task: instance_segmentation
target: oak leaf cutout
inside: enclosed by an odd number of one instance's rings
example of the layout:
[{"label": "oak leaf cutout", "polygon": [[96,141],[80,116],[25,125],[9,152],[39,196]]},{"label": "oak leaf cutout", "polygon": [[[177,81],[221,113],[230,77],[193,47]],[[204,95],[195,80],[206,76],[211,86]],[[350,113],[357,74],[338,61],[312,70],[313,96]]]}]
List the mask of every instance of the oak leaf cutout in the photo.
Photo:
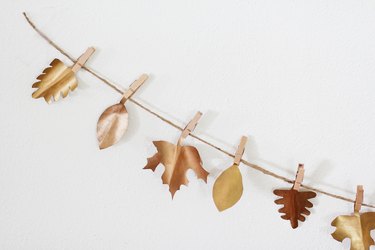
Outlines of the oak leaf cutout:
[{"label": "oak leaf cutout", "polygon": [[207,183],[207,177],[209,173],[203,168],[200,156],[197,149],[192,146],[184,146],[179,143],[176,145],[169,142],[163,141],[154,141],[153,143],[157,150],[157,153],[148,159],[147,165],[143,169],[151,169],[153,172],[160,163],[164,165],[165,170],[161,177],[163,184],[169,184],[169,190],[173,198],[177,190],[179,190],[181,185],[187,186],[189,181],[186,176],[187,169],[191,169],[196,173],[197,177]]},{"label": "oak leaf cutout", "polygon": [[58,59],[54,59],[50,64],[51,67],[46,68],[37,78],[39,81],[34,83],[31,88],[38,88],[31,96],[36,99],[43,97],[47,103],[51,103],[51,99],[53,96],[54,101],[58,101],[61,94],[64,99],[68,95],[69,91],[73,91],[78,85],[78,82],[72,69],[66,66]]},{"label": "oak leaf cutout", "polygon": [[292,188],[293,189],[287,190],[274,190],[274,194],[283,198],[274,201],[277,204],[285,205],[279,209],[279,213],[285,213],[280,217],[286,220],[289,220],[293,229],[298,228],[298,221],[305,221],[305,216],[310,215],[310,211],[307,208],[313,207],[313,204],[308,200],[315,197],[316,197],[316,193],[311,191],[305,191],[301,192],[296,190]]},{"label": "oak leaf cutout", "polygon": [[217,208],[220,212],[231,207],[237,203],[241,197],[243,192],[242,176],[238,165],[234,164],[224,171],[216,180],[214,184],[213,191],[213,196],[214,202]]},{"label": "oak leaf cutout", "polygon": [[52,98],[56,101],[59,101],[60,95],[64,98],[68,95],[69,91],[73,91],[78,85],[78,82],[75,76],[75,74],[85,63],[95,51],[94,47],[89,47],[77,60],[72,67],[68,67],[58,59],[55,59],[50,63],[50,67],[46,68],[37,78],[39,81],[35,82],[32,86],[32,88],[38,88],[34,93],[33,91],[32,97],[36,99],[43,97],[47,103],[50,103]]},{"label": "oak leaf cutout", "polygon": [[371,245],[375,244],[374,240],[371,237],[370,232],[375,229],[375,212],[360,213],[355,211],[353,215],[342,215],[335,218],[331,224],[333,226],[337,229],[332,233],[332,237],[336,240],[342,242],[346,238],[350,238],[351,242],[351,250],[369,250]]}]

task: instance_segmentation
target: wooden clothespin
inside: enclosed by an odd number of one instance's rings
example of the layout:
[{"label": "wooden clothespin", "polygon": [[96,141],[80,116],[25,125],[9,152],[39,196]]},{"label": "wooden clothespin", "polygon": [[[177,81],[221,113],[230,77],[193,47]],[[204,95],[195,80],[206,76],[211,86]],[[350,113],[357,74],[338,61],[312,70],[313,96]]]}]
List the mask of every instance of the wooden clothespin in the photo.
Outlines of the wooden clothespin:
[{"label": "wooden clothespin", "polygon": [[356,196],[354,207],[354,212],[359,212],[361,208],[363,202],[364,190],[362,185],[358,185],[357,187],[357,191]]},{"label": "wooden clothespin", "polygon": [[181,142],[194,130],[197,125],[198,122],[202,115],[202,113],[198,111],[194,117],[186,126],[182,132],[179,141]]},{"label": "wooden clothespin", "polygon": [[148,78],[148,75],[146,74],[142,74],[138,79],[134,81],[124,93],[122,98],[120,102],[120,103],[124,104],[135,92],[139,89]]},{"label": "wooden clothespin", "polygon": [[248,138],[246,136],[242,136],[241,139],[240,143],[235,154],[234,160],[234,164],[238,166],[240,163],[242,157],[244,153],[246,143],[247,143]]},{"label": "wooden clothespin", "polygon": [[298,168],[295,180],[293,187],[294,190],[299,191],[300,188],[304,178],[304,164],[300,164],[299,163]]},{"label": "wooden clothespin", "polygon": [[84,54],[81,55],[76,62],[71,68],[71,70],[75,73],[84,66],[84,65],[91,56],[95,51],[96,50],[92,47],[89,47]]}]

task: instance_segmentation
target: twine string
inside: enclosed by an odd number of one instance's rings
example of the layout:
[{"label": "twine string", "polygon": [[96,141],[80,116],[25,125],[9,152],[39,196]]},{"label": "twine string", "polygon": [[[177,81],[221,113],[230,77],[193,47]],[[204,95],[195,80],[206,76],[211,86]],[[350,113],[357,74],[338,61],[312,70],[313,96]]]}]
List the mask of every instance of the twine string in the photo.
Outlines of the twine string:
[{"label": "twine string", "polygon": [[[53,47],[63,55],[68,58],[71,62],[76,63],[78,59],[76,59],[70,55],[63,49],[52,40],[34,24],[24,11],[23,13],[24,17],[31,27],[45,40]],[[145,111],[178,130],[183,131],[184,127],[181,126],[164,117],[133,98],[129,98],[128,100]],[[249,162],[241,158],[241,162],[245,165],[266,175],[283,181],[287,183],[294,184],[294,180],[280,175],[275,173],[260,166]],[[124,91],[120,86],[110,81],[106,78],[102,76],[92,69],[84,65],[82,68],[107,85],[117,92],[123,95]],[[350,198],[339,195],[329,192],[310,186],[303,184],[300,185],[308,190],[309,190],[337,199],[345,201],[352,203],[355,203],[355,200]],[[235,155],[221,148],[206,140],[201,138],[193,133],[190,133],[190,136],[203,143],[230,157],[234,158]],[[368,207],[375,208],[375,205],[370,204],[362,203],[362,206]]]}]

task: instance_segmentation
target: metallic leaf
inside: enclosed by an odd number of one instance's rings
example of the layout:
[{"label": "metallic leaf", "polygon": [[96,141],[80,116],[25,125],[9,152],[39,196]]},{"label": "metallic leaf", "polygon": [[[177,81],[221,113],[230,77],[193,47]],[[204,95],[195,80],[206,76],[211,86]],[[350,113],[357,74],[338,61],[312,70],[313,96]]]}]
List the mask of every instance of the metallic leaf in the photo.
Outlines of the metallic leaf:
[{"label": "metallic leaf", "polygon": [[173,198],[176,191],[179,190],[181,185],[188,185],[188,180],[186,176],[186,173],[189,168],[193,170],[197,176],[199,178],[203,180],[207,183],[208,172],[204,170],[201,164],[201,159],[199,154],[196,148],[192,146],[183,146],[179,144],[175,145],[171,143],[164,141],[154,141],[153,143],[157,149],[157,153],[153,157],[148,158],[148,162],[144,169],[151,169],[153,172],[160,163],[164,164],[165,170],[161,178],[162,178],[163,184],[169,184],[169,190]]},{"label": "metallic leaf", "polygon": [[108,108],[103,112],[98,121],[97,126],[97,137],[99,144],[100,149],[103,149],[112,146],[120,140],[124,134],[128,126],[128,114],[124,104],[120,103],[113,105]]},{"label": "metallic leaf", "polygon": [[78,83],[73,72],[70,68],[66,66],[58,59],[54,59],[50,64],[51,67],[46,68],[41,75],[36,78],[40,81],[34,83],[31,88],[39,88],[31,96],[36,99],[42,97],[44,98],[47,103],[51,103],[51,99],[53,96],[54,101],[58,101],[61,94],[64,99],[68,95],[69,91],[73,91],[78,85]]},{"label": "metallic leaf", "polygon": [[219,211],[222,211],[231,207],[238,202],[242,195],[243,191],[242,175],[238,167],[238,165],[234,164],[223,172],[216,180],[214,184],[213,191],[213,198],[216,206]]},{"label": "metallic leaf", "polygon": [[332,232],[332,237],[338,241],[342,242],[346,238],[350,238],[351,242],[351,250],[369,250],[371,245],[375,244],[373,239],[371,238],[370,231],[375,229],[375,212],[369,212],[361,214],[358,212],[356,212],[352,215],[342,215],[335,218],[331,225],[337,228],[333,234]]},{"label": "metallic leaf", "polygon": [[306,216],[310,215],[310,211],[307,208],[313,207],[313,204],[308,200],[315,197],[316,197],[316,193],[311,191],[302,192],[292,189],[288,190],[275,190],[273,194],[283,197],[275,201],[276,204],[283,204],[284,206],[278,211],[285,214],[280,217],[286,220],[290,220],[291,225],[293,229],[298,228],[298,220],[303,222],[305,219],[304,215]]}]

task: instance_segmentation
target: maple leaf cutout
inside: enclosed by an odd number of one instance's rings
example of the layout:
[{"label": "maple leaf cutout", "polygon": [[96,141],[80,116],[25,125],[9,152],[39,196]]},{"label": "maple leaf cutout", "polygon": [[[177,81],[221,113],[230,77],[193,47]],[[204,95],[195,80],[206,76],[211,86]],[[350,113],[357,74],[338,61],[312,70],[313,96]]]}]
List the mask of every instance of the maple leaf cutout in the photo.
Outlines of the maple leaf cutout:
[{"label": "maple leaf cutout", "polygon": [[369,212],[361,214],[358,212],[356,212],[352,215],[342,215],[335,218],[331,225],[337,228],[332,234],[332,237],[338,241],[342,242],[346,238],[350,238],[351,242],[351,250],[369,250],[370,246],[375,244],[373,239],[371,238],[370,231],[375,229],[375,212]]},{"label": "maple leaf cutout", "polygon": [[188,180],[186,176],[186,173],[189,168],[193,170],[197,176],[199,178],[203,180],[207,183],[207,177],[209,173],[202,167],[201,163],[201,159],[197,149],[192,146],[183,146],[179,144],[175,145],[171,143],[164,141],[154,141],[153,143],[157,149],[157,153],[153,156],[147,159],[148,162],[144,169],[150,169],[155,172],[156,167],[161,163],[165,166],[165,171],[161,177],[164,184],[168,184],[170,193],[171,193],[173,198],[176,191],[179,190],[181,185],[188,185]]},{"label": "maple leaf cutout", "polygon": [[293,229],[298,228],[298,221],[305,221],[305,216],[310,215],[310,211],[307,208],[313,207],[313,204],[308,200],[315,197],[317,193],[310,191],[301,192],[293,189],[287,190],[275,190],[273,194],[283,197],[275,201],[276,204],[280,204],[285,205],[279,209],[279,213],[285,213],[280,217],[286,220],[289,220]]},{"label": "maple leaf cutout", "polygon": [[46,68],[37,78],[39,81],[34,83],[31,88],[38,88],[34,93],[33,91],[32,97],[36,99],[42,97],[43,97],[47,103],[51,103],[51,99],[53,96],[54,101],[58,101],[61,94],[64,99],[68,95],[69,91],[72,91],[79,85],[72,69],[66,66],[58,59],[54,59],[50,64],[51,67]]}]

